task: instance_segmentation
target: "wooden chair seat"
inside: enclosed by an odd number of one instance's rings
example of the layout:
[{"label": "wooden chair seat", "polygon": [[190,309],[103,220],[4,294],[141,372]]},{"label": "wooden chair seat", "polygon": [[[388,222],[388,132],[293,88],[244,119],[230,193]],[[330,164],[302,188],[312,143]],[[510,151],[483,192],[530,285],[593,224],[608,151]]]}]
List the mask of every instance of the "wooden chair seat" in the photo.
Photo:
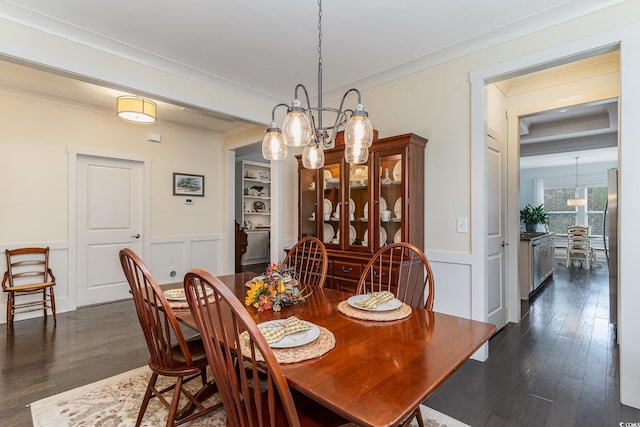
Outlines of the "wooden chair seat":
[{"label": "wooden chair seat", "polygon": [[[56,316],[54,288],[56,284],[55,276],[49,266],[49,247],[44,248],[23,248],[5,251],[7,268],[2,281],[3,292],[7,293],[7,331],[13,326],[15,314],[43,310],[44,318],[47,319],[47,309],[51,310],[54,323],[56,323]],[[26,297],[39,294],[43,295],[41,299],[24,298],[25,302],[17,302],[17,298]]]},{"label": "wooden chair seat", "polygon": [[567,230],[567,240],[566,267],[570,267],[574,261],[585,262],[588,270],[595,265],[595,250],[590,246],[591,230],[591,226],[570,226]]}]

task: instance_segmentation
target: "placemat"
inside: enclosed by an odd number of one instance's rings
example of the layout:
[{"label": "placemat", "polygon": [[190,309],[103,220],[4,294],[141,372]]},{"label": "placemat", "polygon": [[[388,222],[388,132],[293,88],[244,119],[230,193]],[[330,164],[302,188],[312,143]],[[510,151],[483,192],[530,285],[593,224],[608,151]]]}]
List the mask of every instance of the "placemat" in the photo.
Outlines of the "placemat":
[{"label": "placemat", "polygon": [[349,317],[350,317],[362,320],[383,321],[390,321],[403,319],[411,315],[412,311],[411,307],[404,303],[396,310],[379,312],[373,311],[369,311],[357,309],[349,305],[347,301],[341,301],[337,307],[339,312]]},{"label": "placemat", "polygon": [[[335,347],[335,337],[333,333],[322,326],[318,326],[320,330],[320,335],[315,341],[298,347],[279,349],[272,349],[276,358],[279,363],[293,363],[320,357]],[[250,350],[248,345],[249,343],[248,334],[245,330],[240,336],[242,353],[249,354]],[[258,351],[256,355],[257,360],[261,361],[265,360]]]},{"label": "placemat", "polygon": [[170,307],[175,310],[188,309],[189,307],[188,302],[186,301],[168,300],[169,304]]}]

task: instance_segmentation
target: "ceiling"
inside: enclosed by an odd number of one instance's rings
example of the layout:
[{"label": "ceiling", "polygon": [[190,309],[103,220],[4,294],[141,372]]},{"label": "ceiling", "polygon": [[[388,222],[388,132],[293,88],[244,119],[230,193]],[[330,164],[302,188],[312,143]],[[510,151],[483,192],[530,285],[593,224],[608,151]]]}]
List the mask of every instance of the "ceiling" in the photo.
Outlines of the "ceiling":
[{"label": "ceiling", "polygon": [[[44,0],[1,0],[0,19],[15,23],[137,62],[157,70],[200,81],[218,89],[270,106],[292,100],[295,83],[305,83],[312,99],[317,95],[318,41],[318,5],[312,0],[229,1],[193,0],[189,2],[128,1]],[[442,0],[403,0],[402,7],[393,6],[386,0],[325,1],[322,6],[323,97],[327,101],[338,99],[350,86],[365,89],[471,52],[619,3],[625,0],[541,0],[534,2],[515,2],[511,0],[460,1]],[[0,91],[74,106],[108,114],[115,114],[115,97],[133,91],[87,75],[80,75],[73,69],[49,69],[46,64],[25,64],[15,58],[4,57],[12,62],[0,62]],[[246,120],[228,116],[225,111],[207,111],[157,95],[159,123],[171,126],[185,126],[223,133],[233,133],[253,125]],[[529,119],[530,130],[540,126],[541,117]]]}]

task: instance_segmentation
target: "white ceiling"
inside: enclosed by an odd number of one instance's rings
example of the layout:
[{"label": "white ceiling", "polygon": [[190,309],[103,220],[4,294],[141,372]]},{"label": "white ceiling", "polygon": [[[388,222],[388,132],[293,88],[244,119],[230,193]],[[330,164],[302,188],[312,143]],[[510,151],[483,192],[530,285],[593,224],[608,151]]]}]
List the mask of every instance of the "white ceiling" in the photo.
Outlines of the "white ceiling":
[{"label": "white ceiling", "polygon": [[[213,0],[193,0],[186,2],[147,0],[128,1],[124,0],[0,0],[0,19],[17,23],[167,72],[205,82],[213,87],[269,105],[292,101],[295,83],[305,83],[313,100],[317,92],[318,29],[318,3],[310,0],[231,1]],[[326,101],[338,98],[350,87],[367,88],[453,58],[619,3],[625,0],[539,0],[534,2],[507,0],[403,0],[393,3],[386,0],[325,0],[322,6],[323,97]],[[54,75],[20,65],[0,61],[0,91],[73,105],[113,115],[116,96],[132,92],[104,82],[92,82],[92,76],[70,76]],[[163,102],[162,94],[157,94],[159,122],[170,125],[195,127],[222,132],[232,132],[248,127],[249,123],[227,116],[223,112],[202,111],[183,105]],[[38,64],[47,71],[47,64]]]}]

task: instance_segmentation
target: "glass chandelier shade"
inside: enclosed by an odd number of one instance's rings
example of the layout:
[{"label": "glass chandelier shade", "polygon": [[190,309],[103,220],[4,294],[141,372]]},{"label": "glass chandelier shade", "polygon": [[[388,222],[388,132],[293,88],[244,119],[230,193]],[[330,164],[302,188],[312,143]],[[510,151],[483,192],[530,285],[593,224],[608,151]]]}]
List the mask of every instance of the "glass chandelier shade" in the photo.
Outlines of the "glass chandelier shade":
[{"label": "glass chandelier shade", "polygon": [[344,134],[344,141],[346,146],[349,147],[355,145],[365,145],[367,148],[371,146],[373,141],[373,127],[368,117],[368,113],[364,109],[363,104],[358,104],[353,114],[346,124]]},{"label": "glass chandelier shade", "polygon": [[305,147],[302,154],[302,159],[303,167],[307,169],[318,169],[324,167],[324,163],[325,159],[324,152],[320,147],[319,144],[310,144]]},{"label": "glass chandelier shade", "polygon": [[297,147],[306,146],[311,141],[313,136],[311,123],[306,113],[305,109],[301,107],[300,101],[297,98],[293,103],[283,122],[283,131],[287,145]]},{"label": "glass chandelier shade", "polygon": [[262,151],[263,157],[267,160],[282,160],[286,158],[287,154],[287,147],[284,136],[281,129],[277,127],[277,123],[273,121],[267,130],[262,143]]},{"label": "glass chandelier shade", "polygon": [[366,144],[354,144],[353,145],[345,147],[345,159],[347,163],[354,164],[364,164],[368,160],[369,150]]}]

